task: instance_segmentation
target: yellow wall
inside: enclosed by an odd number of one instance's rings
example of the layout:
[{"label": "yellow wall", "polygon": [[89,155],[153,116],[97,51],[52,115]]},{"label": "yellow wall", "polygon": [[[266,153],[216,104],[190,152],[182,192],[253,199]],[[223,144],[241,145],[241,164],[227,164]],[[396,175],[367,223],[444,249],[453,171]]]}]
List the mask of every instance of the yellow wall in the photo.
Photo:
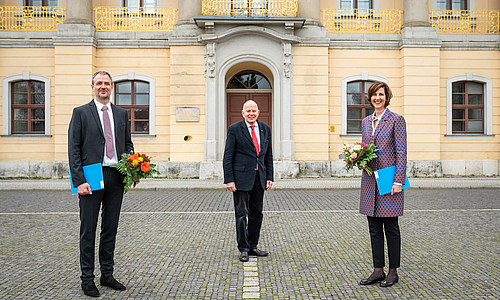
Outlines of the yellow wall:
[{"label": "yellow wall", "polygon": [[308,161],[315,160],[323,161],[329,160],[328,149],[329,136],[328,131],[328,47],[294,47],[293,76],[293,100],[294,124],[293,128],[295,145],[295,159]]},{"label": "yellow wall", "polygon": [[[54,48],[0,48],[0,78],[2,79],[8,76],[20,74],[27,71],[33,74],[44,76],[50,78],[51,82],[51,116],[45,116],[50,119],[52,136],[54,133],[54,124],[55,118],[53,113],[55,108],[54,99],[54,91],[55,87],[54,74]],[[54,160],[54,136],[48,140],[8,140],[0,138],[0,152],[4,158],[8,156],[8,159],[1,159],[12,161],[30,161],[34,160],[43,161],[50,161]],[[3,117],[0,113],[0,127],[2,127]],[[2,103],[0,100],[0,112],[2,109]]]},{"label": "yellow wall", "polygon": [[[441,116],[440,120],[441,134],[440,140],[441,144],[441,159],[445,160],[452,159],[472,160],[491,159],[495,160],[500,159],[500,123],[500,51],[441,51],[440,100],[440,108]],[[468,71],[476,75],[487,77],[492,80],[493,92],[492,90],[493,117],[492,121],[494,138],[490,140],[456,140],[448,139],[444,136],[446,133],[446,82],[448,78],[460,75],[465,75]]]},{"label": "yellow wall", "polygon": [[170,149],[170,139],[169,141],[170,128],[170,49],[97,49],[96,66],[96,71],[101,70],[106,70],[113,76],[134,72],[138,74],[154,77],[156,82],[155,99],[155,130],[156,138],[149,140],[137,139],[133,138],[134,146],[137,151],[144,152],[153,157],[154,160],[168,160]]},{"label": "yellow wall", "polygon": [[[205,137],[205,89],[204,66],[204,46],[171,46],[171,51],[170,104],[170,133],[170,161],[203,161],[203,149]],[[200,122],[177,122],[175,117],[176,107],[195,107],[199,108],[200,116]],[[184,136],[191,136],[190,140],[184,142]]]}]

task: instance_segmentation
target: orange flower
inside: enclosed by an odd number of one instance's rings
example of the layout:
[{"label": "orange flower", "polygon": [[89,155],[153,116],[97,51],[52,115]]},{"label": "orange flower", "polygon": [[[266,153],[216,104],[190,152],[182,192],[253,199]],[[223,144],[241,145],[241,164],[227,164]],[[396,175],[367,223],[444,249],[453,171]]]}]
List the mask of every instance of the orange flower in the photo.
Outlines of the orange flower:
[{"label": "orange flower", "polygon": [[150,166],[147,162],[143,162],[141,165],[141,170],[145,173],[146,173],[150,170]]},{"label": "orange flower", "polygon": [[138,153],[136,153],[132,155],[127,158],[127,161],[131,161],[137,159],[139,157]]}]

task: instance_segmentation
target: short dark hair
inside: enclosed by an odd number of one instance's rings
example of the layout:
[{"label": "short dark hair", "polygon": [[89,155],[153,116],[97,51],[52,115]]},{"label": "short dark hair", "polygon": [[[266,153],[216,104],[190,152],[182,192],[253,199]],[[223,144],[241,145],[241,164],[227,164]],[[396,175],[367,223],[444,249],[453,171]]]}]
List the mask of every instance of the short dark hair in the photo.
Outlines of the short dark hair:
[{"label": "short dark hair", "polygon": [[390,88],[387,83],[378,81],[374,81],[370,86],[368,90],[368,99],[369,103],[373,108],[373,105],[371,99],[373,95],[379,89],[383,87],[384,89],[385,94],[386,98],[385,107],[389,106],[391,100],[393,96],[392,92]]},{"label": "short dark hair", "polygon": [[111,82],[111,85],[113,85],[113,82],[112,77],[108,72],[104,71],[98,71],[94,73],[92,77],[92,85],[94,85],[94,80],[97,75],[106,75],[110,78]]}]

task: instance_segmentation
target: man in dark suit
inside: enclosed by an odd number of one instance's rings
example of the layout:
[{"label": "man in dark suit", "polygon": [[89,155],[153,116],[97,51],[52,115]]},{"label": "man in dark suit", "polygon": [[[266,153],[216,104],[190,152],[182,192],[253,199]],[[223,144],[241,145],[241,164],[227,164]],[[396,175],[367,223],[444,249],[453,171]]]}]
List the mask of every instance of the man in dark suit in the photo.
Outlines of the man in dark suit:
[{"label": "man in dark suit", "polygon": [[233,192],[233,197],[235,210],[237,241],[240,252],[240,261],[245,262],[249,260],[249,255],[262,256],[267,256],[268,252],[257,249],[263,216],[262,212],[264,191],[271,189],[274,174],[273,167],[272,144],[270,127],[264,123],[257,121],[260,112],[256,103],[252,100],[248,100],[243,106],[242,113],[244,120],[231,125],[228,129],[223,161],[224,179],[228,190]]},{"label": "man in dark suit", "polygon": [[[123,177],[116,169],[110,167],[118,162],[122,153],[133,151],[130,128],[127,111],[110,103],[110,97],[113,87],[113,83],[110,74],[104,71],[98,71],[92,77],[92,87],[95,97],[92,101],[74,109],[68,131],[68,150],[70,171],[72,176],[72,184],[78,189],[81,222],[80,233],[80,258],[82,289],[86,295],[96,297],[100,295],[98,290],[94,283],[94,261],[95,235],[99,211],[102,203],[102,221],[99,248],[99,257],[101,273],[100,284],[116,290],[125,290],[126,288],[113,277],[114,253],[117,231],[124,190]],[[84,176],[82,166],[101,162],[104,182],[104,189],[92,191]]]}]

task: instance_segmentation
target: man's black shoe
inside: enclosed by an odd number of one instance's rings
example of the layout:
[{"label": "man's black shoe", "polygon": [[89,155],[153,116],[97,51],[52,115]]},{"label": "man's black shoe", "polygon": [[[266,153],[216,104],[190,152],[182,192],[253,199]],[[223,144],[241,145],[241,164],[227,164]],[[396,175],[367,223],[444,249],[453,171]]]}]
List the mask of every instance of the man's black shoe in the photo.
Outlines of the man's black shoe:
[{"label": "man's black shoe", "polygon": [[250,255],[255,256],[268,256],[268,252],[260,250],[256,248],[252,248],[254,249],[249,249],[251,250],[247,253]]},{"label": "man's black shoe", "polygon": [[117,281],[113,276],[107,277],[105,277],[101,276],[100,280],[100,284],[103,286],[107,286],[115,290],[122,291],[126,290],[126,287],[122,284]]},{"label": "man's black shoe", "polygon": [[99,297],[100,295],[99,291],[95,285],[94,281],[92,280],[83,280],[81,286],[83,291],[85,295],[93,297]]},{"label": "man's black shoe", "polygon": [[249,253],[245,251],[242,251],[240,255],[239,260],[242,262],[248,262],[249,260]]}]

